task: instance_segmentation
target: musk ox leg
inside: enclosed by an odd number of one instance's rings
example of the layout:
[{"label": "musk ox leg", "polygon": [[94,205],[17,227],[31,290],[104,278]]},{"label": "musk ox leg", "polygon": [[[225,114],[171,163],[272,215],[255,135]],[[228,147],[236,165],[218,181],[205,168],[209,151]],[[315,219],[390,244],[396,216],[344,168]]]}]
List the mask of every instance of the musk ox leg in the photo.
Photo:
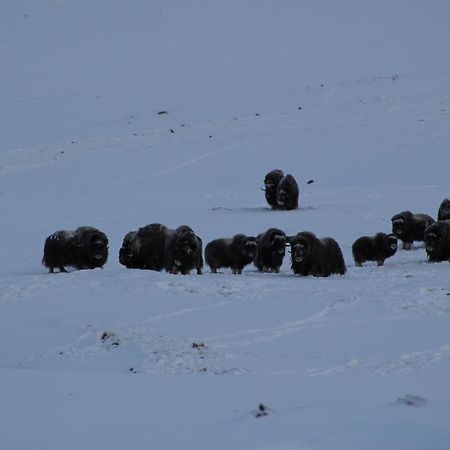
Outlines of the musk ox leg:
[{"label": "musk ox leg", "polygon": [[262,267],[262,272],[266,273],[270,273],[271,271],[271,269],[269,267],[265,266]]},{"label": "musk ox leg", "polygon": [[280,267],[276,267],[273,271],[275,273],[279,273],[280,271]]},{"label": "musk ox leg", "polygon": [[211,266],[211,273],[213,274],[217,274],[217,268],[212,268]]},{"label": "musk ox leg", "polygon": [[237,270],[238,269],[232,268],[232,274],[234,275],[238,273]]},{"label": "musk ox leg", "polygon": [[382,259],[377,261],[377,266],[383,266],[384,264],[384,260]]},{"label": "musk ox leg", "polygon": [[358,267],[362,267],[363,266],[362,262],[355,262],[355,265]]},{"label": "musk ox leg", "polygon": [[412,246],[412,242],[403,242],[403,244],[402,248],[406,250],[411,250]]},{"label": "musk ox leg", "polygon": [[196,269],[197,275],[202,275],[202,268],[198,268]]},{"label": "musk ox leg", "polygon": [[60,265],[62,266],[59,266],[59,268],[60,272],[65,273],[67,273],[67,270],[63,267],[65,266]]}]

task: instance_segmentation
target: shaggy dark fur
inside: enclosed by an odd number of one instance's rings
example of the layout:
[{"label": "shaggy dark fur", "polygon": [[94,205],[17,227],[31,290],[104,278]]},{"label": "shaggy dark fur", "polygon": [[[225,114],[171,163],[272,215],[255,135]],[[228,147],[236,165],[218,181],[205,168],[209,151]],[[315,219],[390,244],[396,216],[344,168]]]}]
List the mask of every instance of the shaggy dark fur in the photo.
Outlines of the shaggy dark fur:
[{"label": "shaggy dark fur", "polygon": [[264,180],[265,188],[263,189],[265,192],[265,196],[266,200],[272,209],[278,209],[277,198],[277,190],[279,182],[284,178],[284,174],[282,170],[276,169],[270,172],[266,175]]},{"label": "shaggy dark fur", "polygon": [[395,254],[397,250],[397,238],[392,234],[387,235],[386,233],[378,233],[373,236],[362,236],[355,241],[352,246],[352,253],[356,266],[362,266],[363,263],[367,261],[376,261],[378,266],[382,266],[385,260]]},{"label": "shaggy dark fur", "polygon": [[128,268],[153,270],[160,271],[164,268],[164,252],[166,240],[168,235],[168,231],[167,227],[159,223],[153,223],[140,228],[136,231],[131,231],[125,235],[122,246],[119,252],[119,262]]},{"label": "shaggy dark fur", "polygon": [[205,248],[205,258],[206,262],[210,268],[212,273],[217,273],[217,269],[224,267],[232,269],[233,274],[241,274],[244,267],[252,262],[256,256],[257,242],[255,237],[250,237],[243,234],[237,234],[232,238],[217,239],[208,243]]},{"label": "shaggy dark fur", "polygon": [[168,230],[168,233],[165,245],[164,258],[164,267],[166,271],[175,274],[188,274],[191,270],[196,269],[197,274],[201,274],[203,265],[202,246],[202,241],[189,226],[183,225],[174,230]]},{"label": "shaggy dark fur", "polygon": [[257,252],[254,263],[259,271],[268,272],[274,272],[278,273],[282,264],[285,253],[286,241],[286,235],[282,230],[275,228],[269,228],[265,233],[261,233],[257,238]]},{"label": "shaggy dark fur", "polygon": [[438,215],[438,220],[449,220],[450,218],[450,199],[447,199],[447,198],[443,200],[439,208]]},{"label": "shaggy dark fur", "polygon": [[337,274],[344,275],[347,271],[341,250],[337,242],[330,237],[319,239],[311,232],[301,232],[291,238],[291,267],[294,273],[306,276],[311,275],[318,277],[326,277],[332,274]]},{"label": "shaggy dark fur", "polygon": [[433,262],[450,261],[450,220],[446,220],[442,221],[438,221],[431,225],[426,229],[424,238],[427,255],[429,260]]},{"label": "shaggy dark fur", "polygon": [[277,189],[276,200],[278,209],[289,210],[296,209],[298,208],[299,188],[297,183],[295,179],[292,175],[288,174],[279,182]]},{"label": "shaggy dark fur", "polygon": [[55,268],[58,268],[60,272],[66,272],[65,266],[74,267],[78,269],[91,269],[101,267],[106,263],[108,256],[108,238],[103,232],[95,228],[87,226],[77,228],[75,231],[69,231],[61,230],[54,233],[46,239],[44,247],[44,253],[42,263],[49,268],[49,272],[53,273]]},{"label": "shaggy dark fur", "polygon": [[405,211],[391,217],[392,227],[392,232],[397,238],[403,242],[402,249],[410,250],[414,241],[424,241],[424,232],[427,227],[434,223],[434,219],[425,214],[414,214],[410,211]]}]

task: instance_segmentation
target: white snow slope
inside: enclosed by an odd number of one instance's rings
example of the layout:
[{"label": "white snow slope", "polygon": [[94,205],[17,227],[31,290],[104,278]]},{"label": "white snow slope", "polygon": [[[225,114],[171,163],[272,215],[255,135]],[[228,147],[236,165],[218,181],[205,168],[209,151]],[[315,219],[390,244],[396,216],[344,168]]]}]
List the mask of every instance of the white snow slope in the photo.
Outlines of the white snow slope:
[{"label": "white snow slope", "polygon": [[[450,3],[446,0],[353,1],[349,0],[224,1],[4,0],[0,3],[0,374],[0,448],[5,450],[114,449],[418,449],[450,449],[450,264],[429,264],[420,242],[410,251],[401,250],[383,266],[354,267],[350,245],[359,236],[390,230],[390,216],[406,209],[436,216],[441,199],[450,196]],[[339,241],[348,267],[347,275],[319,279],[292,275],[287,257],[280,274],[261,274],[249,265],[239,277],[229,273],[181,276],[127,269],[118,263],[118,253],[124,234],[154,221],[173,227],[188,223],[205,241],[238,233],[257,234],[274,225],[291,234],[307,229]],[[82,224],[101,228],[110,239],[110,258],[103,269],[50,275],[40,263],[45,238],[58,229],[74,229]],[[260,188],[264,174],[277,167],[295,175],[301,188],[300,210],[288,212],[269,211]],[[269,408],[267,417],[254,417],[260,402]]]}]

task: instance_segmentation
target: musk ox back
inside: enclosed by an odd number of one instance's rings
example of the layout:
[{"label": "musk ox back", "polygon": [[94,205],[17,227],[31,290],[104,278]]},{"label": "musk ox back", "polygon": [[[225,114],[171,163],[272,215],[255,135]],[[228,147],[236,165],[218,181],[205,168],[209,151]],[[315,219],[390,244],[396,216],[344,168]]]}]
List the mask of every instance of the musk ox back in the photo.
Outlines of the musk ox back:
[{"label": "musk ox back", "polygon": [[264,182],[265,186],[263,190],[265,191],[265,197],[267,202],[271,207],[273,209],[278,209],[277,198],[277,191],[279,183],[284,177],[284,171],[277,169],[270,171],[265,177]]},{"label": "musk ox back", "polygon": [[232,269],[233,274],[241,274],[244,267],[252,262],[256,256],[257,242],[255,237],[247,236],[243,234],[237,234],[231,238],[216,239],[208,243],[205,248],[205,258],[206,262],[210,268],[212,273],[217,273],[217,269],[224,267]]},{"label": "musk ox back", "polygon": [[298,208],[299,188],[295,178],[289,174],[280,180],[277,189],[276,200],[278,209],[289,210],[296,209]]},{"label": "musk ox back", "polygon": [[164,257],[164,267],[167,272],[174,274],[188,274],[191,270],[196,269],[197,274],[201,274],[203,265],[202,246],[202,241],[189,226],[183,225],[174,230],[168,230],[165,246]]},{"label": "musk ox back", "polygon": [[159,223],[153,223],[140,228],[136,231],[131,231],[125,235],[119,254],[119,262],[128,268],[153,270],[160,271],[164,268],[164,253],[165,245],[168,234],[168,230],[166,226]]},{"label": "musk ox back", "polygon": [[73,231],[60,230],[54,233],[46,239],[44,246],[44,254],[41,262],[48,268],[50,273],[53,273],[55,268],[58,268],[60,272],[66,272],[65,266],[74,267],[78,269],[91,269],[101,267],[106,263],[108,256],[108,238],[103,232],[93,227],[87,226],[82,226]]},{"label": "musk ox back", "polygon": [[302,232],[290,238],[291,252],[291,267],[294,273],[306,276],[310,275],[318,277],[326,277],[332,274],[338,274],[343,275],[347,272],[341,249],[336,241],[330,237],[319,239],[311,232]]},{"label": "musk ox back", "polygon": [[425,229],[433,223],[434,223],[434,219],[428,215],[424,214],[414,214],[410,211],[404,211],[391,217],[392,227],[392,232],[397,238],[403,242],[402,249],[410,250],[414,241],[423,241]]},{"label": "musk ox back", "polygon": [[429,226],[425,231],[424,241],[428,259],[433,262],[450,261],[450,220],[444,220],[442,221],[438,221]]},{"label": "musk ox back", "polygon": [[356,266],[362,266],[363,263],[367,261],[376,261],[378,266],[382,266],[385,260],[395,254],[397,250],[397,239],[394,234],[378,233],[373,236],[362,236],[355,241],[352,246],[352,253]]},{"label": "musk ox back", "polygon": [[257,236],[257,251],[254,263],[259,271],[268,272],[274,272],[278,273],[282,264],[285,253],[286,241],[286,235],[282,230],[275,228],[270,228],[265,232]]},{"label": "musk ox back", "polygon": [[450,199],[447,199],[447,198],[442,201],[438,211],[438,220],[449,220],[450,218]]}]

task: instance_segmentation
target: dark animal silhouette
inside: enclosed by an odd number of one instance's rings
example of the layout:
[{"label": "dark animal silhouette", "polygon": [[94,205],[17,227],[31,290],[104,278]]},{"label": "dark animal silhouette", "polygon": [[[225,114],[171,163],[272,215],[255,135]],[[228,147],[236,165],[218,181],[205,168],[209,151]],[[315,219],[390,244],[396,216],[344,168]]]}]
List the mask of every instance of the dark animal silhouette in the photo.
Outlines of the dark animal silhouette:
[{"label": "dark animal silhouette", "polygon": [[205,248],[205,260],[211,270],[211,273],[217,273],[217,269],[222,267],[231,268],[233,274],[241,274],[244,267],[254,261],[256,255],[257,245],[256,237],[250,237],[243,234],[237,234],[231,238],[216,239],[208,243]]},{"label": "dark animal silhouette", "polygon": [[153,223],[140,228],[136,231],[131,231],[125,235],[119,254],[119,262],[128,268],[153,270],[160,271],[164,268],[164,255],[166,240],[170,231],[166,226],[159,223]]},{"label": "dark animal silhouette", "polygon": [[197,274],[201,274],[203,265],[202,246],[202,241],[189,226],[183,225],[174,230],[168,230],[165,246],[164,255],[164,267],[167,272],[174,274],[188,274],[191,270],[196,269]]},{"label": "dark animal silhouette", "polygon": [[298,208],[299,188],[295,178],[289,174],[282,178],[279,182],[277,189],[276,200],[277,205],[277,209],[290,210]]},{"label": "dark animal silhouette", "polygon": [[426,229],[424,238],[426,251],[429,261],[435,262],[450,261],[450,220],[442,220],[434,223]]},{"label": "dark animal silhouette", "polygon": [[434,219],[426,214],[414,214],[410,211],[404,211],[391,217],[392,227],[392,232],[397,238],[403,242],[402,249],[410,250],[414,241],[424,241],[424,232],[427,227],[434,223]]},{"label": "dark animal silhouette", "polygon": [[346,272],[346,267],[341,250],[337,242],[333,239],[328,237],[326,238],[318,239],[314,233],[306,231],[298,234],[290,238],[291,252],[291,267],[294,273],[306,276],[310,275],[318,277],[326,277],[332,274],[337,274],[344,275]]},{"label": "dark animal silhouette", "polygon": [[44,254],[41,262],[48,268],[50,273],[54,273],[55,268],[58,268],[60,272],[66,272],[65,266],[73,267],[77,269],[91,269],[101,267],[106,263],[108,256],[108,238],[103,232],[93,227],[87,226],[82,226],[73,231],[60,230],[55,232],[46,239],[44,247]]},{"label": "dark animal silhouette", "polygon": [[286,235],[282,230],[275,228],[270,228],[265,232],[257,236],[257,252],[254,263],[259,271],[268,272],[274,272],[278,273],[282,264],[285,253],[286,241]]},{"label": "dark animal silhouette", "polygon": [[447,198],[442,201],[438,211],[438,220],[449,220],[450,218],[450,199]]},{"label": "dark animal silhouette", "polygon": [[264,181],[265,186],[263,190],[265,191],[265,197],[267,202],[271,207],[273,209],[278,209],[277,200],[277,191],[279,182],[284,178],[284,174],[282,170],[276,169],[271,171],[265,176]]},{"label": "dark animal silhouette", "polygon": [[373,236],[362,236],[355,241],[352,246],[352,252],[355,263],[358,266],[362,266],[363,263],[367,261],[376,261],[378,266],[382,266],[385,260],[395,254],[397,250],[397,238],[392,234],[388,234],[379,232]]}]

